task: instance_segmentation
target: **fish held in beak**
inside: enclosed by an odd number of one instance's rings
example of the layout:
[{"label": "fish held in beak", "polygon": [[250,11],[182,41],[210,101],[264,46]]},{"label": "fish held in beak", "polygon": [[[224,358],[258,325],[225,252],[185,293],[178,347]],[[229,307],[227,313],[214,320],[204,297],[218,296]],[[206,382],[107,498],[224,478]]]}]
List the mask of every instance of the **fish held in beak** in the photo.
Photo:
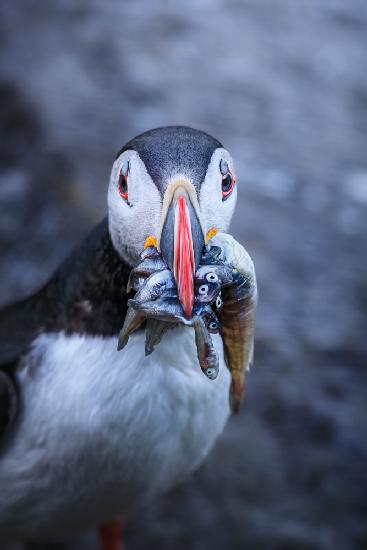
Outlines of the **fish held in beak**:
[{"label": "fish held in beak", "polygon": [[256,300],[255,287],[248,278],[234,271],[234,284],[222,290],[223,300],[223,307],[219,315],[220,329],[222,338],[226,364],[231,373],[232,380],[230,391],[230,403],[232,411],[238,413],[242,401],[245,385],[245,374],[252,360]]},{"label": "fish held in beak", "polygon": [[195,272],[199,264],[204,245],[204,236],[198,215],[185,189],[181,187],[176,190],[168,209],[164,222],[160,239],[159,247],[163,257],[172,271],[177,285],[179,299],[183,309],[185,317],[189,319],[192,313],[194,302],[194,282]]}]

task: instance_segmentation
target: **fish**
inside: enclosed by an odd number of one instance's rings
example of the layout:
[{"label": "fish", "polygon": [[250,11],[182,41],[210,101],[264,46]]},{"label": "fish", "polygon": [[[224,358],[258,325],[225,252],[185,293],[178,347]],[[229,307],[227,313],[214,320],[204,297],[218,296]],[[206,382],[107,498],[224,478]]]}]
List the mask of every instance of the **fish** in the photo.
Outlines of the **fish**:
[{"label": "fish", "polygon": [[[189,320],[185,318],[182,307],[177,298],[173,299],[163,298],[152,302],[143,304],[138,304],[139,310],[147,315],[153,315],[153,318],[149,318],[147,322],[145,351],[148,356],[159,342],[166,331],[172,328],[172,324],[178,321],[194,328],[198,360],[202,371],[208,378],[213,380],[218,376],[219,368],[219,360],[208,330],[206,323],[201,315],[208,315],[209,306],[197,308],[197,310]],[[216,322],[211,311],[209,323]],[[137,304],[130,304],[132,308]]]},{"label": "fish", "polygon": [[[128,301],[129,308],[125,320],[124,324],[120,332],[118,342],[118,350],[123,349],[126,345],[132,332],[138,329],[146,318],[149,316],[139,305],[148,304],[153,301],[158,299],[164,293],[166,298],[176,298],[177,306],[173,315],[178,313],[181,321],[182,309],[178,301],[177,287],[172,273],[167,267],[165,263],[158,261],[161,257],[156,250],[148,250],[154,247],[150,247],[142,253],[143,260],[137,267],[133,269],[130,275],[128,287],[138,290],[134,298]],[[156,328],[155,333],[148,338],[146,349],[150,354],[163,335],[164,331]],[[143,266],[148,262],[152,262],[157,266],[157,270],[147,276],[148,271]],[[170,316],[170,312],[162,308],[162,316]],[[170,308],[169,302],[166,307]],[[163,270],[161,266],[165,266]]]},{"label": "fish", "polygon": [[222,289],[223,306],[218,317],[220,325],[220,333],[222,338],[226,365],[230,371],[231,375],[230,398],[230,405],[233,412],[238,413],[243,397],[246,371],[252,360],[255,318],[256,296],[256,287],[249,277],[245,276],[233,269],[232,273],[233,279],[232,285]]},{"label": "fish", "polygon": [[225,287],[231,284],[233,279],[232,274],[232,270],[229,266],[221,265],[200,265],[196,271],[195,280],[195,301],[205,303],[213,303],[217,298],[220,293],[222,287]]},{"label": "fish", "polygon": [[145,317],[143,313],[137,310],[130,308],[128,309],[123,326],[119,334],[117,349],[119,351],[123,349],[127,344],[131,333],[138,329],[144,321]]},{"label": "fish", "polygon": [[210,304],[204,303],[194,303],[192,317],[189,321],[187,325],[192,326],[192,319],[196,317],[201,317],[204,321],[207,328],[210,333],[217,333],[219,330],[219,322],[218,318],[216,314],[213,310]]},{"label": "fish", "polygon": [[219,332],[220,328],[220,326],[219,321],[215,319],[212,319],[207,322],[207,326],[209,333],[215,334]]},{"label": "fish", "polygon": [[206,325],[202,317],[195,315],[190,323],[194,327],[195,333],[195,339],[199,363],[202,371],[209,379],[213,380],[217,378],[219,371],[219,359]]},{"label": "fish", "polygon": [[209,314],[204,317],[203,317],[205,321],[207,329],[208,329],[209,333],[214,334],[220,332],[220,323],[218,318],[214,311],[211,308],[210,314]]},{"label": "fish", "polygon": [[194,299],[194,303],[208,303],[210,304],[214,302],[221,291],[221,286],[219,282],[214,282],[216,283],[211,283],[195,284]]},{"label": "fish", "polygon": [[[179,323],[173,322],[177,319],[175,317],[172,321],[164,320],[159,320],[155,318],[148,318],[146,326],[145,355],[149,355],[153,352],[155,348],[160,342],[164,334],[169,330],[175,327]],[[209,333],[218,333],[220,328],[217,316],[208,304],[194,304],[193,315],[202,317],[204,320]]]},{"label": "fish", "polygon": [[232,268],[223,264],[213,265],[201,265],[201,263],[196,271],[195,278],[195,282],[197,285],[204,284],[213,284],[218,283],[221,287],[225,287],[230,285],[233,281]]},{"label": "fish", "polygon": [[148,356],[153,352],[155,348],[160,342],[164,334],[169,330],[175,327],[177,324],[164,321],[160,321],[151,317],[150,319],[147,319],[145,332],[146,336],[145,343],[145,355]]},{"label": "fish", "polygon": [[[179,322],[188,324],[183,312],[182,307],[176,295],[172,297],[162,298],[145,302],[132,299],[128,300],[128,311],[126,315],[124,324],[119,334],[117,350],[122,350],[128,342],[130,335],[141,326],[146,319],[150,319],[160,321],[167,323],[175,323]],[[159,330],[155,328],[156,333],[148,337],[148,345],[146,339],[146,345],[145,350],[147,355],[151,354],[155,346],[159,342],[165,331],[160,333],[160,337],[158,340]],[[152,339],[153,344],[149,341]]]},{"label": "fish", "polygon": [[190,320],[186,319],[182,306],[177,297],[167,297],[163,298],[160,298],[146,302],[140,302],[133,299],[128,300],[128,306],[138,312],[143,314],[147,318],[153,318],[161,321],[170,322],[180,322],[186,325],[190,325]]},{"label": "fish", "polygon": [[140,290],[144,284],[145,280],[154,273],[162,271],[167,269],[167,265],[160,254],[154,256],[152,255],[148,256],[131,271],[128,281],[127,286],[127,292],[129,293],[132,289],[136,291]]},{"label": "fish", "polygon": [[200,264],[206,264],[204,265],[216,263],[220,261],[221,252],[222,252],[221,248],[218,246],[213,245],[209,246],[208,245],[203,249],[203,253],[200,260]]},{"label": "fish", "polygon": [[162,256],[158,250],[155,246],[151,245],[152,246],[147,246],[142,252],[140,256],[140,260],[143,261],[148,258],[163,259]]},{"label": "fish", "polygon": [[177,289],[173,274],[170,269],[165,269],[152,274],[148,277],[144,284],[140,289],[135,296],[135,302],[139,303],[143,303],[160,297],[166,291],[170,291],[175,290],[177,295]]}]

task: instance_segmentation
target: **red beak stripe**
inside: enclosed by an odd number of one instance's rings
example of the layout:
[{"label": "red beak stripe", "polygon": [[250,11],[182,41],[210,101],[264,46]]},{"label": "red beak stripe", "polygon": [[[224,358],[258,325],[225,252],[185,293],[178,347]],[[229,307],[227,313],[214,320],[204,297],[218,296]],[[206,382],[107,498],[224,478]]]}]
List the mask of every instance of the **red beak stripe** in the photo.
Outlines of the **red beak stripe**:
[{"label": "red beak stripe", "polygon": [[183,308],[186,318],[189,318],[192,312],[194,300],[194,278],[195,266],[194,253],[189,213],[184,196],[180,196],[177,201],[175,209],[174,247],[174,275],[177,285],[179,298]]}]

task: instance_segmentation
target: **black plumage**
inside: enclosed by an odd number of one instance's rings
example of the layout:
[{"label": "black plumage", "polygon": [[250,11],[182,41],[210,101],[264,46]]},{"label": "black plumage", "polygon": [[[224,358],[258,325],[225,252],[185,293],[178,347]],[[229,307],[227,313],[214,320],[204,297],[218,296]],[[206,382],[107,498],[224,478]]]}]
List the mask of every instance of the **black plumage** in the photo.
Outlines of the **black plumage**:
[{"label": "black plumage", "polygon": [[127,309],[126,286],[131,268],[120,257],[113,246],[109,233],[106,217],[69,256],[51,278],[38,292],[27,298],[0,310],[0,369],[5,374],[0,380],[0,435],[14,416],[15,394],[15,383],[12,375],[17,368],[22,356],[28,352],[33,341],[39,334],[63,331],[67,334],[75,333],[106,336],[117,335],[123,324]]},{"label": "black plumage", "polygon": [[195,188],[199,190],[204,179],[209,162],[215,149],[223,147],[219,141],[206,133],[189,127],[181,126],[170,126],[151,130],[136,137],[127,143],[119,152],[117,157],[126,150],[135,150],[144,163],[147,170],[153,181],[163,196],[166,187],[170,178],[179,173],[184,174],[190,178]]}]

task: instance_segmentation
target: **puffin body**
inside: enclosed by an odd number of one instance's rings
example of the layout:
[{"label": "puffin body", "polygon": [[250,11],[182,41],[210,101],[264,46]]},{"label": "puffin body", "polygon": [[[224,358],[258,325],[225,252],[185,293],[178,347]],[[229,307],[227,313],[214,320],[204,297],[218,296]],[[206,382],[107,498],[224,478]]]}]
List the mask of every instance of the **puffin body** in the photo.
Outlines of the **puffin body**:
[{"label": "puffin body", "polygon": [[25,366],[19,373],[19,383],[22,394],[22,409],[16,430],[0,464],[0,532],[5,539],[20,536],[25,539],[53,538],[79,531],[127,513],[136,505],[161,493],[183,479],[201,463],[224,426],[229,414],[228,398],[229,376],[221,355],[222,370],[214,383],[203,376],[197,365],[194,332],[180,327],[162,341],[153,355],[145,358],[143,333],[132,336],[131,343],[121,353],[116,353],[116,337],[68,335],[61,333],[42,335],[34,342],[32,351],[24,359]]},{"label": "puffin body", "polygon": [[[147,132],[128,143],[120,152],[113,165],[108,194],[108,216],[71,255],[39,292],[25,300],[0,310],[0,366],[7,382],[0,382],[0,397],[9,388],[9,416],[3,415],[0,454],[0,541],[54,539],[95,526],[128,512],[138,504],[168,489],[184,478],[202,462],[222,430],[230,413],[228,401],[230,375],[224,363],[222,343],[219,334],[212,337],[221,362],[217,380],[207,379],[199,369],[193,329],[182,325],[168,332],[152,354],[146,357],[144,351],[144,329],[135,332],[122,352],[117,351],[118,336],[127,311],[127,281],[147,238],[153,234],[179,284],[188,265],[195,269],[208,229],[226,231],[235,205],[236,189],[228,193],[227,173],[234,174],[231,156],[215,139],[202,132],[183,127],[167,127]],[[180,216],[186,216],[186,231],[193,243],[187,259],[175,247],[175,240],[180,229]],[[190,296],[186,286],[182,284],[180,298],[190,308]],[[178,211],[177,204],[184,205],[183,215]]]}]

